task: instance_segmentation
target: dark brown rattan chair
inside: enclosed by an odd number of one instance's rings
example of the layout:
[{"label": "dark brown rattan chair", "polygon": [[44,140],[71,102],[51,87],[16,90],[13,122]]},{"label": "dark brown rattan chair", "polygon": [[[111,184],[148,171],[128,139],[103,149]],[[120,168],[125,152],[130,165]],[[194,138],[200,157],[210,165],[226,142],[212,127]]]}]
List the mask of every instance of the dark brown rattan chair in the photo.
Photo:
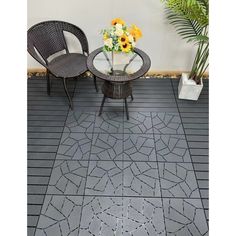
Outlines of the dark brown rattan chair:
[{"label": "dark brown rattan chair", "polygon": [[[86,37],[83,31],[79,28],[73,24],[61,21],[44,21],[46,22],[41,22],[33,26],[28,30],[27,35],[27,48],[30,55],[42,65],[47,69],[47,92],[50,96],[50,74],[58,78],[62,78],[65,92],[68,98],[71,109],[73,109],[73,104],[67,88],[67,78],[73,78],[77,77],[81,75],[88,70],[87,65],[87,57],[89,53],[88,42]],[[70,53],[63,32],[68,32],[73,34],[79,41],[83,52],[81,53]],[[64,51],[62,55],[58,56],[50,61],[49,57],[58,52]],[[96,91],[98,91],[96,81],[96,77],[94,77],[94,82]]]}]

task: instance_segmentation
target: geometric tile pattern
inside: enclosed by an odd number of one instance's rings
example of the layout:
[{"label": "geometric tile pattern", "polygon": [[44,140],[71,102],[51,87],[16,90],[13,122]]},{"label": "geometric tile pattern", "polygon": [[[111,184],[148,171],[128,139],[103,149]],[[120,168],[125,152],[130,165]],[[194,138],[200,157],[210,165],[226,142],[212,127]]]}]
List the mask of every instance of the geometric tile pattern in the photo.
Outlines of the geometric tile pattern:
[{"label": "geometric tile pattern", "polygon": [[50,180],[48,188],[47,194],[54,194],[83,195],[84,193],[86,176],[87,172],[88,165],[88,161],[70,161],[62,160],[60,161],[55,161],[54,167],[52,171]]},{"label": "geometric tile pattern", "polygon": [[156,156],[154,143],[154,139],[152,134],[124,134],[124,160],[141,161],[152,161],[156,162]]},{"label": "geometric tile pattern", "polygon": [[121,134],[108,134],[102,133],[96,134],[96,132],[93,136],[93,140],[92,144],[90,160],[123,160],[123,135]]},{"label": "geometric tile pattern", "polygon": [[135,236],[146,236],[157,235],[164,236],[166,235],[165,230],[164,219],[163,215],[162,202],[160,198],[151,198],[147,199],[143,198],[125,198],[123,205],[124,212],[123,213],[123,235],[126,236],[132,235]]},{"label": "geometric tile pattern", "polygon": [[134,133],[139,134],[153,133],[152,126],[151,113],[149,112],[130,112],[129,115],[129,120],[126,120],[126,116],[124,119],[124,133]]},{"label": "geometric tile pattern", "polygon": [[85,196],[83,206],[82,216],[80,224],[80,229],[79,236],[92,236],[90,235],[102,236],[111,235],[122,236],[122,197],[113,197],[115,198],[109,197],[89,197]]},{"label": "geometric tile pattern", "polygon": [[101,195],[118,196],[122,196],[122,175],[123,163],[120,161],[90,161],[88,170],[86,187],[85,194],[88,195]]},{"label": "geometric tile pattern", "polygon": [[124,177],[123,196],[140,196],[157,197],[161,197],[159,178],[157,163],[145,162],[124,162]]},{"label": "geometric tile pattern", "polygon": [[69,111],[64,130],[64,132],[92,132],[93,130],[95,118],[95,112],[87,112],[73,111]]},{"label": "geometric tile pattern", "polygon": [[[205,160],[207,143],[203,143],[206,138],[200,127],[206,128],[205,120],[200,117],[208,115],[202,112],[197,118],[198,106],[188,102],[176,100],[171,92],[170,81],[163,80],[162,84],[168,84],[162,91],[159,87],[157,91],[152,88],[153,80],[145,90],[139,85],[136,92],[134,102],[128,99],[130,111],[128,121],[125,112],[119,111],[106,111],[110,109],[109,99],[105,106],[102,115],[98,116],[98,102],[95,91],[84,92],[76,98],[74,111],[65,109],[58,104],[55,108],[51,105],[53,111],[42,111],[40,107],[29,111],[32,115],[30,122],[30,169],[29,188],[30,194],[29,215],[32,215],[30,227],[36,229],[35,236],[155,236],[159,235],[172,236],[208,235],[208,227],[204,211],[208,207],[201,197],[207,192],[208,185],[206,180],[207,166]],[[38,196],[39,189],[43,189],[44,193]],[[55,112],[50,121],[48,115]],[[150,82],[146,80],[140,84],[145,84]],[[85,81],[86,87],[91,82]],[[43,121],[38,121],[46,114]],[[197,182],[196,177],[203,180]],[[41,204],[37,204],[37,199],[41,201]],[[122,107],[122,102],[116,103]],[[39,122],[42,127],[36,127]],[[182,120],[185,125],[183,130]],[[48,135],[52,130],[53,134]],[[36,160],[31,159],[36,156]]]},{"label": "geometric tile pattern", "polygon": [[162,236],[166,235],[165,230],[164,219],[161,199],[130,198],[124,198],[118,197],[114,198],[110,197],[85,197],[83,207],[79,236],[102,235],[106,235],[127,236],[131,235],[136,236],[163,235]]},{"label": "geometric tile pattern", "polygon": [[79,225],[80,219],[83,200],[83,197],[79,196],[58,196],[46,195],[37,227],[36,231],[35,236],[78,236]]},{"label": "geometric tile pattern", "polygon": [[89,160],[91,146],[92,138],[92,134],[90,133],[74,133],[76,132],[70,133],[64,132],[62,136],[60,145],[59,146],[57,154],[56,159],[61,159],[66,160],[64,159],[73,160]]},{"label": "geometric tile pattern", "polygon": [[152,116],[153,128],[155,134],[184,134],[183,128],[181,122],[180,116],[178,114],[174,113],[162,113],[152,112]]},{"label": "geometric tile pattern", "polygon": [[97,133],[123,133],[123,126],[124,128],[123,119],[124,121],[123,113],[121,112],[103,112],[99,117],[98,114],[96,114],[96,118],[94,126],[94,132]]},{"label": "geometric tile pattern", "polygon": [[162,135],[164,134],[158,135],[156,134],[154,135],[155,139],[155,143],[157,158],[158,161],[169,162],[191,162],[191,160],[189,152],[185,138],[183,135]]},{"label": "geometric tile pattern", "polygon": [[208,235],[208,227],[205,218],[203,207],[200,199],[168,199],[163,199],[163,204],[167,236],[181,236],[186,235],[203,236]]},{"label": "geometric tile pattern", "polygon": [[199,192],[194,172],[193,167],[191,163],[158,163],[159,167],[161,185],[162,195],[164,197],[175,197],[180,198],[178,197],[187,198],[200,198]]}]

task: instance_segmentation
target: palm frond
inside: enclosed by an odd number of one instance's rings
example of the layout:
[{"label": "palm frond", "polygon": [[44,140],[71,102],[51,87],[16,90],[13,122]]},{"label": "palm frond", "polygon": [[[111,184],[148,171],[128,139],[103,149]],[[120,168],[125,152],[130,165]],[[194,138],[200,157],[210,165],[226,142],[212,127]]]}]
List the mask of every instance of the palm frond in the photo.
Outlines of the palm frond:
[{"label": "palm frond", "polygon": [[166,9],[167,18],[171,24],[173,24],[175,27],[177,32],[183,39],[192,40],[194,41],[196,37],[202,35],[202,34],[204,27],[197,22],[196,20],[192,20],[179,15],[175,13],[169,9]]}]

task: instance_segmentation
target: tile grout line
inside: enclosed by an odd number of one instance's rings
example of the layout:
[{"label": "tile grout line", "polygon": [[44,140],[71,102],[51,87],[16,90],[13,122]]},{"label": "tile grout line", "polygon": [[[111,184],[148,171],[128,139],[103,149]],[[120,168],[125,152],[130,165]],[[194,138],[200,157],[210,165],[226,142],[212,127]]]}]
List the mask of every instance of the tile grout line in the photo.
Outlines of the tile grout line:
[{"label": "tile grout line", "polygon": [[[34,236],[36,235],[36,231],[38,226],[39,220],[41,215],[44,202],[47,195],[48,188],[51,176],[53,169],[56,159],[57,154],[60,144],[59,142],[57,149],[54,161],[52,166],[50,176],[49,174],[49,179],[47,187],[45,194],[43,194],[44,196],[44,198],[42,202],[42,206],[41,207],[39,216],[37,222],[34,233]],[[70,109],[70,107],[67,108],[67,113],[64,123],[64,128],[65,126],[66,122]],[[60,140],[61,140],[63,133],[64,129],[63,129],[61,133],[61,135]],[[75,89],[76,85],[75,84],[73,92],[73,97],[74,95]],[[36,195],[38,195],[37,193]],[[28,196],[28,193],[27,194]]]},{"label": "tile grout line", "polygon": [[[82,220],[82,216],[84,204],[85,197],[87,197],[86,193],[85,195],[87,180],[88,175],[90,160],[92,148],[93,139],[95,126],[96,115],[96,111],[94,114],[94,120],[93,131],[91,137],[91,143],[90,148],[89,157],[87,161],[88,161],[88,163],[85,179],[84,193],[83,195],[82,204],[81,208],[80,219],[78,223],[78,236],[79,236],[80,232],[80,225]],[[91,198],[93,196],[92,194]],[[72,161],[71,159],[70,161]]]},{"label": "tile grout line", "polygon": [[173,81],[171,80],[172,89],[173,91],[176,103],[179,114],[180,120],[181,120],[181,124],[182,124],[185,137],[186,141],[190,156],[191,159],[194,172],[194,174],[196,181],[200,197],[202,205],[202,207],[204,214],[206,222],[208,226],[208,230],[209,232],[209,227],[205,211],[202,199],[202,196],[201,195],[199,186],[198,181],[195,170],[193,163],[194,163],[192,159],[192,156],[190,152],[190,148],[187,140],[187,136],[185,132],[185,128],[184,128],[182,120],[181,113],[179,109],[179,108],[176,96],[173,84]]}]

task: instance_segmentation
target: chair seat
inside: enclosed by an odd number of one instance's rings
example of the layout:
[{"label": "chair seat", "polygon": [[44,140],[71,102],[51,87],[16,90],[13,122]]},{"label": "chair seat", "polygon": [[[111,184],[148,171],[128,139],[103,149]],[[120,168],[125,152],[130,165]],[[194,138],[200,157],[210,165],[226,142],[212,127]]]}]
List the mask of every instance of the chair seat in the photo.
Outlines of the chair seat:
[{"label": "chair seat", "polygon": [[67,54],[64,54],[57,57],[52,60],[48,65],[48,67],[51,73],[58,77],[65,78],[77,77],[88,70],[87,67],[87,56],[77,53],[71,53]]}]

